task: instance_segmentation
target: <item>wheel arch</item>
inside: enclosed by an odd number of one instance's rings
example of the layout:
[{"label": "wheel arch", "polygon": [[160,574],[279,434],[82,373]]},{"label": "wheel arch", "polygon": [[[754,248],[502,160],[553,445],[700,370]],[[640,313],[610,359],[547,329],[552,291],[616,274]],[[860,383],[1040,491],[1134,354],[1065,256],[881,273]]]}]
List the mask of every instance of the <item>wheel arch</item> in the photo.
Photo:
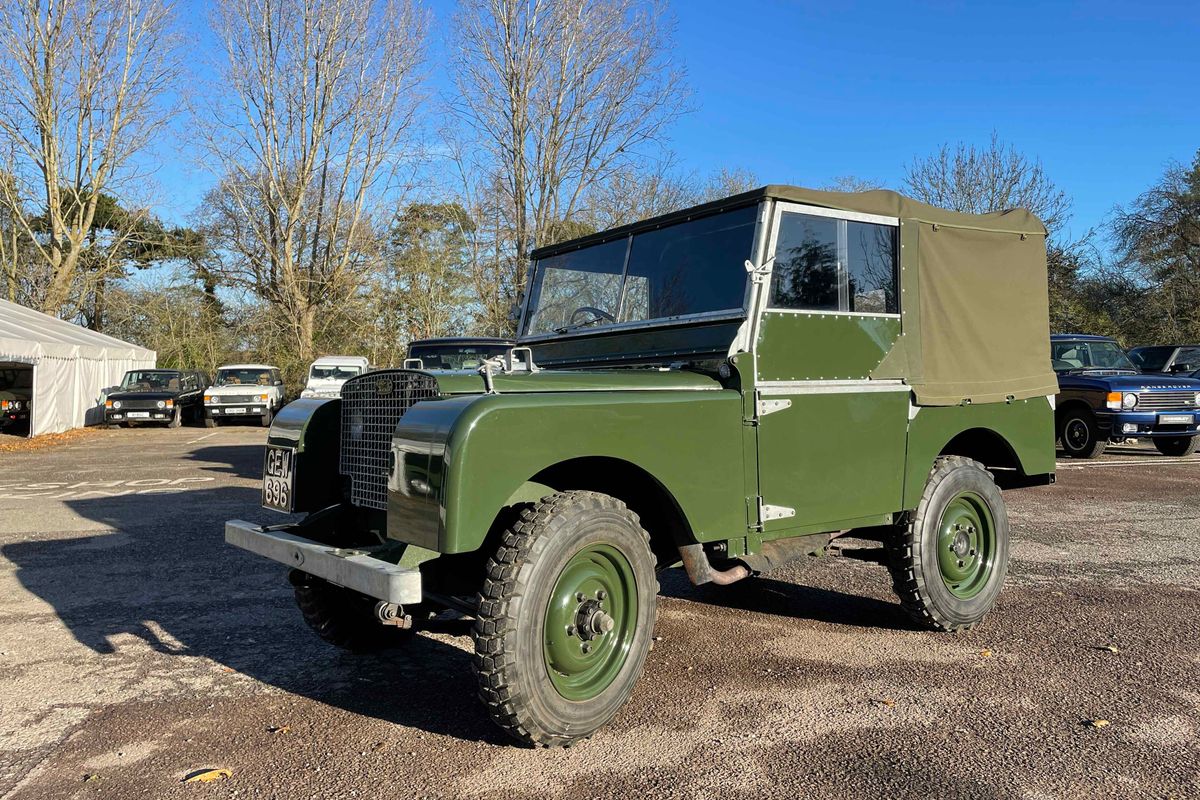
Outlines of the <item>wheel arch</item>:
[{"label": "wheel arch", "polygon": [[693,531],[680,504],[668,488],[646,469],[630,461],[608,456],[587,456],[567,459],[542,469],[528,480],[519,491],[527,496],[530,488],[547,487],[553,491],[581,490],[596,491],[619,499],[637,515],[650,536],[652,549],[661,567],[677,561],[679,545],[695,542]]}]

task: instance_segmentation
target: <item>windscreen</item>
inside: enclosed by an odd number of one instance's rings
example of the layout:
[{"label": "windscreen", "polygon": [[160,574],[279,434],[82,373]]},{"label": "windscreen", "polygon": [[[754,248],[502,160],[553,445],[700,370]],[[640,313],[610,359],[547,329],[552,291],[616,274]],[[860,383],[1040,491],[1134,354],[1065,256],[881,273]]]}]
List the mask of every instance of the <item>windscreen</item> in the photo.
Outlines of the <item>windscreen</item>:
[{"label": "windscreen", "polygon": [[313,365],[310,372],[310,378],[320,380],[339,380],[344,381],[361,374],[361,368],[357,366],[339,365]]},{"label": "windscreen", "polygon": [[122,390],[134,392],[143,391],[178,391],[180,384],[180,373],[176,372],[152,371],[129,371],[125,375],[121,385]]},{"label": "windscreen", "polygon": [[747,206],[543,258],[537,262],[523,334],[563,333],[615,324],[656,320],[714,312],[739,310],[743,305],[746,280],[744,261],[752,255],[757,206]]},{"label": "windscreen", "polygon": [[1083,341],[1052,341],[1052,364],[1056,373],[1083,369],[1108,369],[1138,371],[1137,368],[1115,342],[1107,341]]},{"label": "windscreen", "polygon": [[23,389],[32,389],[32,376],[33,370],[30,368],[4,368],[0,370],[0,390]]},{"label": "windscreen", "polygon": [[438,345],[415,345],[410,348],[407,358],[420,359],[424,369],[436,369],[453,370],[478,368],[484,360],[507,353],[511,346],[503,344],[476,344],[470,345],[440,344]]},{"label": "windscreen", "polygon": [[220,386],[235,385],[267,386],[272,384],[271,374],[269,370],[252,368],[240,368],[236,369],[222,369],[217,372],[216,385]]}]

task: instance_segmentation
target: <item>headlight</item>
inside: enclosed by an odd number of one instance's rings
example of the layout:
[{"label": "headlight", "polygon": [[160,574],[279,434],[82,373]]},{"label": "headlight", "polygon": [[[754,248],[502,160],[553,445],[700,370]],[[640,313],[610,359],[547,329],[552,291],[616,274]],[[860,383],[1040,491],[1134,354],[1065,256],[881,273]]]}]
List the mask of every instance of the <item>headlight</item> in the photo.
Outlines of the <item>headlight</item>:
[{"label": "headlight", "polygon": [[1122,407],[1127,410],[1131,410],[1136,407],[1138,400],[1136,393],[1128,392],[1123,395],[1122,402]]},{"label": "headlight", "polygon": [[1200,392],[1197,392],[1195,396],[1194,397],[1194,404],[1198,406],[1200,406]]},{"label": "headlight", "polygon": [[119,401],[113,401],[112,406],[115,409],[120,409],[122,405],[121,401],[117,400]]},{"label": "headlight", "polygon": [[166,408],[166,403],[161,400],[156,403],[157,408],[162,409]]}]

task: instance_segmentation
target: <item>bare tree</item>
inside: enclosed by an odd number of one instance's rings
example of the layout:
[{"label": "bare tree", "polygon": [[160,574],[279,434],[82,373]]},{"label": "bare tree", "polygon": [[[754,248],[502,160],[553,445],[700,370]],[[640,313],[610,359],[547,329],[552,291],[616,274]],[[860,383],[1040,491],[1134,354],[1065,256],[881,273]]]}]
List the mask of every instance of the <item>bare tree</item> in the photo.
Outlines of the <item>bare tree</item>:
[{"label": "bare tree", "polygon": [[207,147],[225,177],[207,199],[201,225],[219,259],[213,267],[227,283],[247,289],[268,302],[286,327],[299,359],[311,360],[318,314],[356,291],[379,248],[378,216],[386,207],[405,161],[416,110],[426,16],[409,0],[219,0],[213,20],[228,60],[221,79],[223,92],[198,121],[208,132]]},{"label": "bare tree", "polygon": [[882,189],[886,188],[883,182],[875,179],[862,178],[852,175],[841,175],[833,178],[823,189],[828,191],[847,192],[861,192]]},{"label": "bare tree", "polygon": [[970,213],[984,213],[1023,207],[1037,215],[1051,232],[1057,231],[1070,217],[1072,203],[1066,193],[1057,187],[1046,173],[1040,161],[1030,158],[1002,141],[995,132],[985,148],[961,143],[954,146],[943,145],[929,157],[915,159],[906,169],[904,183],[907,192],[916,199],[939,207]]},{"label": "bare tree", "polygon": [[[481,233],[506,234],[479,249],[499,271],[494,280],[500,284],[484,293],[498,298],[495,303],[484,302],[493,317],[523,289],[526,277],[525,256],[578,213],[587,190],[645,155],[658,141],[667,125],[686,109],[682,69],[670,60],[672,26],[661,2],[637,0],[460,0],[452,36],[456,45],[453,66],[458,95],[451,107],[469,126],[482,159],[465,173],[483,176],[473,187],[470,206]],[[506,232],[487,225],[489,211],[508,221]]]},{"label": "bare tree", "polygon": [[[147,148],[173,112],[167,98],[178,75],[179,53],[172,29],[172,5],[158,0],[8,0],[0,9],[0,146],[14,154],[13,182],[0,182],[0,201],[23,226],[26,238],[49,272],[41,310],[59,315],[67,306],[86,240],[91,235],[100,196],[136,173],[135,157]],[[34,219],[42,220],[42,227],[34,228]]]}]

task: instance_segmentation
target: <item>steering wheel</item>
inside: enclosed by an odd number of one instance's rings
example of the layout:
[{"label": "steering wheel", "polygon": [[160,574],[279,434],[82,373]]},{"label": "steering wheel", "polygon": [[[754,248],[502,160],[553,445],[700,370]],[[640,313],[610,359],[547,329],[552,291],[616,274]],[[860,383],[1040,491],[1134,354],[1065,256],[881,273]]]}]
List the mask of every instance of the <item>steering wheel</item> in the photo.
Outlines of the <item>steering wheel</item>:
[{"label": "steering wheel", "polygon": [[582,324],[576,322],[576,318],[582,313],[590,313],[594,318],[588,322],[594,322],[601,319],[616,323],[616,319],[613,315],[601,309],[590,306],[584,306],[578,308],[572,312],[569,320],[571,325]]}]

